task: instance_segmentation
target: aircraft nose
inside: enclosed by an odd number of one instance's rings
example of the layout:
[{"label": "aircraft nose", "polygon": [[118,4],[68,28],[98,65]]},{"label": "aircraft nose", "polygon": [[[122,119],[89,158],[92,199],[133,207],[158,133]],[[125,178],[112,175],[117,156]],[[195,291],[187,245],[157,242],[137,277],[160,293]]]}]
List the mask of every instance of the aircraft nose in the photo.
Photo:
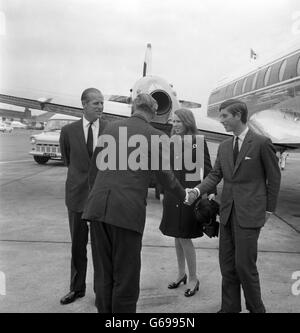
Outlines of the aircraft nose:
[{"label": "aircraft nose", "polygon": [[253,114],[249,121],[250,125],[256,130],[263,135],[270,137],[273,143],[278,144],[282,144],[300,146],[300,122],[295,120],[291,115],[288,115],[278,110],[267,110]]}]

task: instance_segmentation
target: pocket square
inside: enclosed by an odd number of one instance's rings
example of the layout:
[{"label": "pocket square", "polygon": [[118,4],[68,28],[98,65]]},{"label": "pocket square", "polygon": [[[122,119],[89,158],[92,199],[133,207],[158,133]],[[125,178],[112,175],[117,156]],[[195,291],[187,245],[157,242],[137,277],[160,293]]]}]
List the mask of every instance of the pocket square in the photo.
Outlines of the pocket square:
[{"label": "pocket square", "polygon": [[245,160],[251,160],[252,158],[247,156],[246,155]]}]

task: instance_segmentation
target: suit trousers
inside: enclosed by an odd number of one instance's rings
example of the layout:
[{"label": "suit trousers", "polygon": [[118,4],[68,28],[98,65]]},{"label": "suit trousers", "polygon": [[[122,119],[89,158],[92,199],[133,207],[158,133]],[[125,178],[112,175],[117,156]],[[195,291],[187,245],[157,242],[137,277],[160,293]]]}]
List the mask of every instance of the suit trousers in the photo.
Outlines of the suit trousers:
[{"label": "suit trousers", "polygon": [[136,232],[131,230],[122,228],[102,222],[91,222],[91,238],[95,275],[96,306],[99,312],[104,313],[135,313],[140,289],[139,285],[140,281],[141,260],[142,234]]},{"label": "suit trousers", "polygon": [[222,277],[222,310],[229,312],[241,312],[241,291],[240,287],[242,286],[246,303],[246,309],[253,313],[261,313],[265,312],[265,308],[261,298],[261,293],[259,277],[256,264],[257,258],[257,243],[260,232],[260,228],[253,229],[240,227],[236,215],[234,205],[233,205],[230,217],[226,225],[220,224],[219,256],[219,260]]},{"label": "suit trousers", "polygon": [[86,288],[86,284],[87,258],[87,253],[88,233],[89,231],[88,227],[87,222],[81,219],[82,213],[72,211],[68,209],[69,222],[71,237],[72,244],[71,249],[71,272],[70,291],[76,291],[85,292]]}]

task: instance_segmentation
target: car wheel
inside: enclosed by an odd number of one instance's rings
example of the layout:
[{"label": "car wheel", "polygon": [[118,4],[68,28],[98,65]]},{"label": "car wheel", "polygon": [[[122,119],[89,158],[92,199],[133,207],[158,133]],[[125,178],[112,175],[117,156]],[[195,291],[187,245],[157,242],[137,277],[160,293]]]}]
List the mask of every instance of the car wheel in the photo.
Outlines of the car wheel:
[{"label": "car wheel", "polygon": [[39,156],[34,156],[34,160],[39,164],[46,164],[50,158],[49,157]]}]

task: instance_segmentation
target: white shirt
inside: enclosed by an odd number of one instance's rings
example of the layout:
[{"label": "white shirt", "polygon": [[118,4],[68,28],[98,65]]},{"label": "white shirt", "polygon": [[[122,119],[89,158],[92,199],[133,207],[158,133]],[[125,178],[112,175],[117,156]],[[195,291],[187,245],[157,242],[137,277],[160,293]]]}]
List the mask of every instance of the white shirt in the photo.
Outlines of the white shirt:
[{"label": "white shirt", "polygon": [[[249,130],[249,129],[247,126],[246,129],[237,137],[239,138],[238,143],[239,151],[240,151],[246,135],[247,135],[247,134]],[[236,137],[237,136],[234,136],[233,145],[234,148]]]},{"label": "white shirt", "polygon": [[[98,118],[92,125],[93,137],[93,151],[94,151],[97,145],[98,136],[99,132],[99,127],[100,123]],[[83,127],[85,139],[86,144],[87,143],[88,131],[90,123],[83,115]]]}]

